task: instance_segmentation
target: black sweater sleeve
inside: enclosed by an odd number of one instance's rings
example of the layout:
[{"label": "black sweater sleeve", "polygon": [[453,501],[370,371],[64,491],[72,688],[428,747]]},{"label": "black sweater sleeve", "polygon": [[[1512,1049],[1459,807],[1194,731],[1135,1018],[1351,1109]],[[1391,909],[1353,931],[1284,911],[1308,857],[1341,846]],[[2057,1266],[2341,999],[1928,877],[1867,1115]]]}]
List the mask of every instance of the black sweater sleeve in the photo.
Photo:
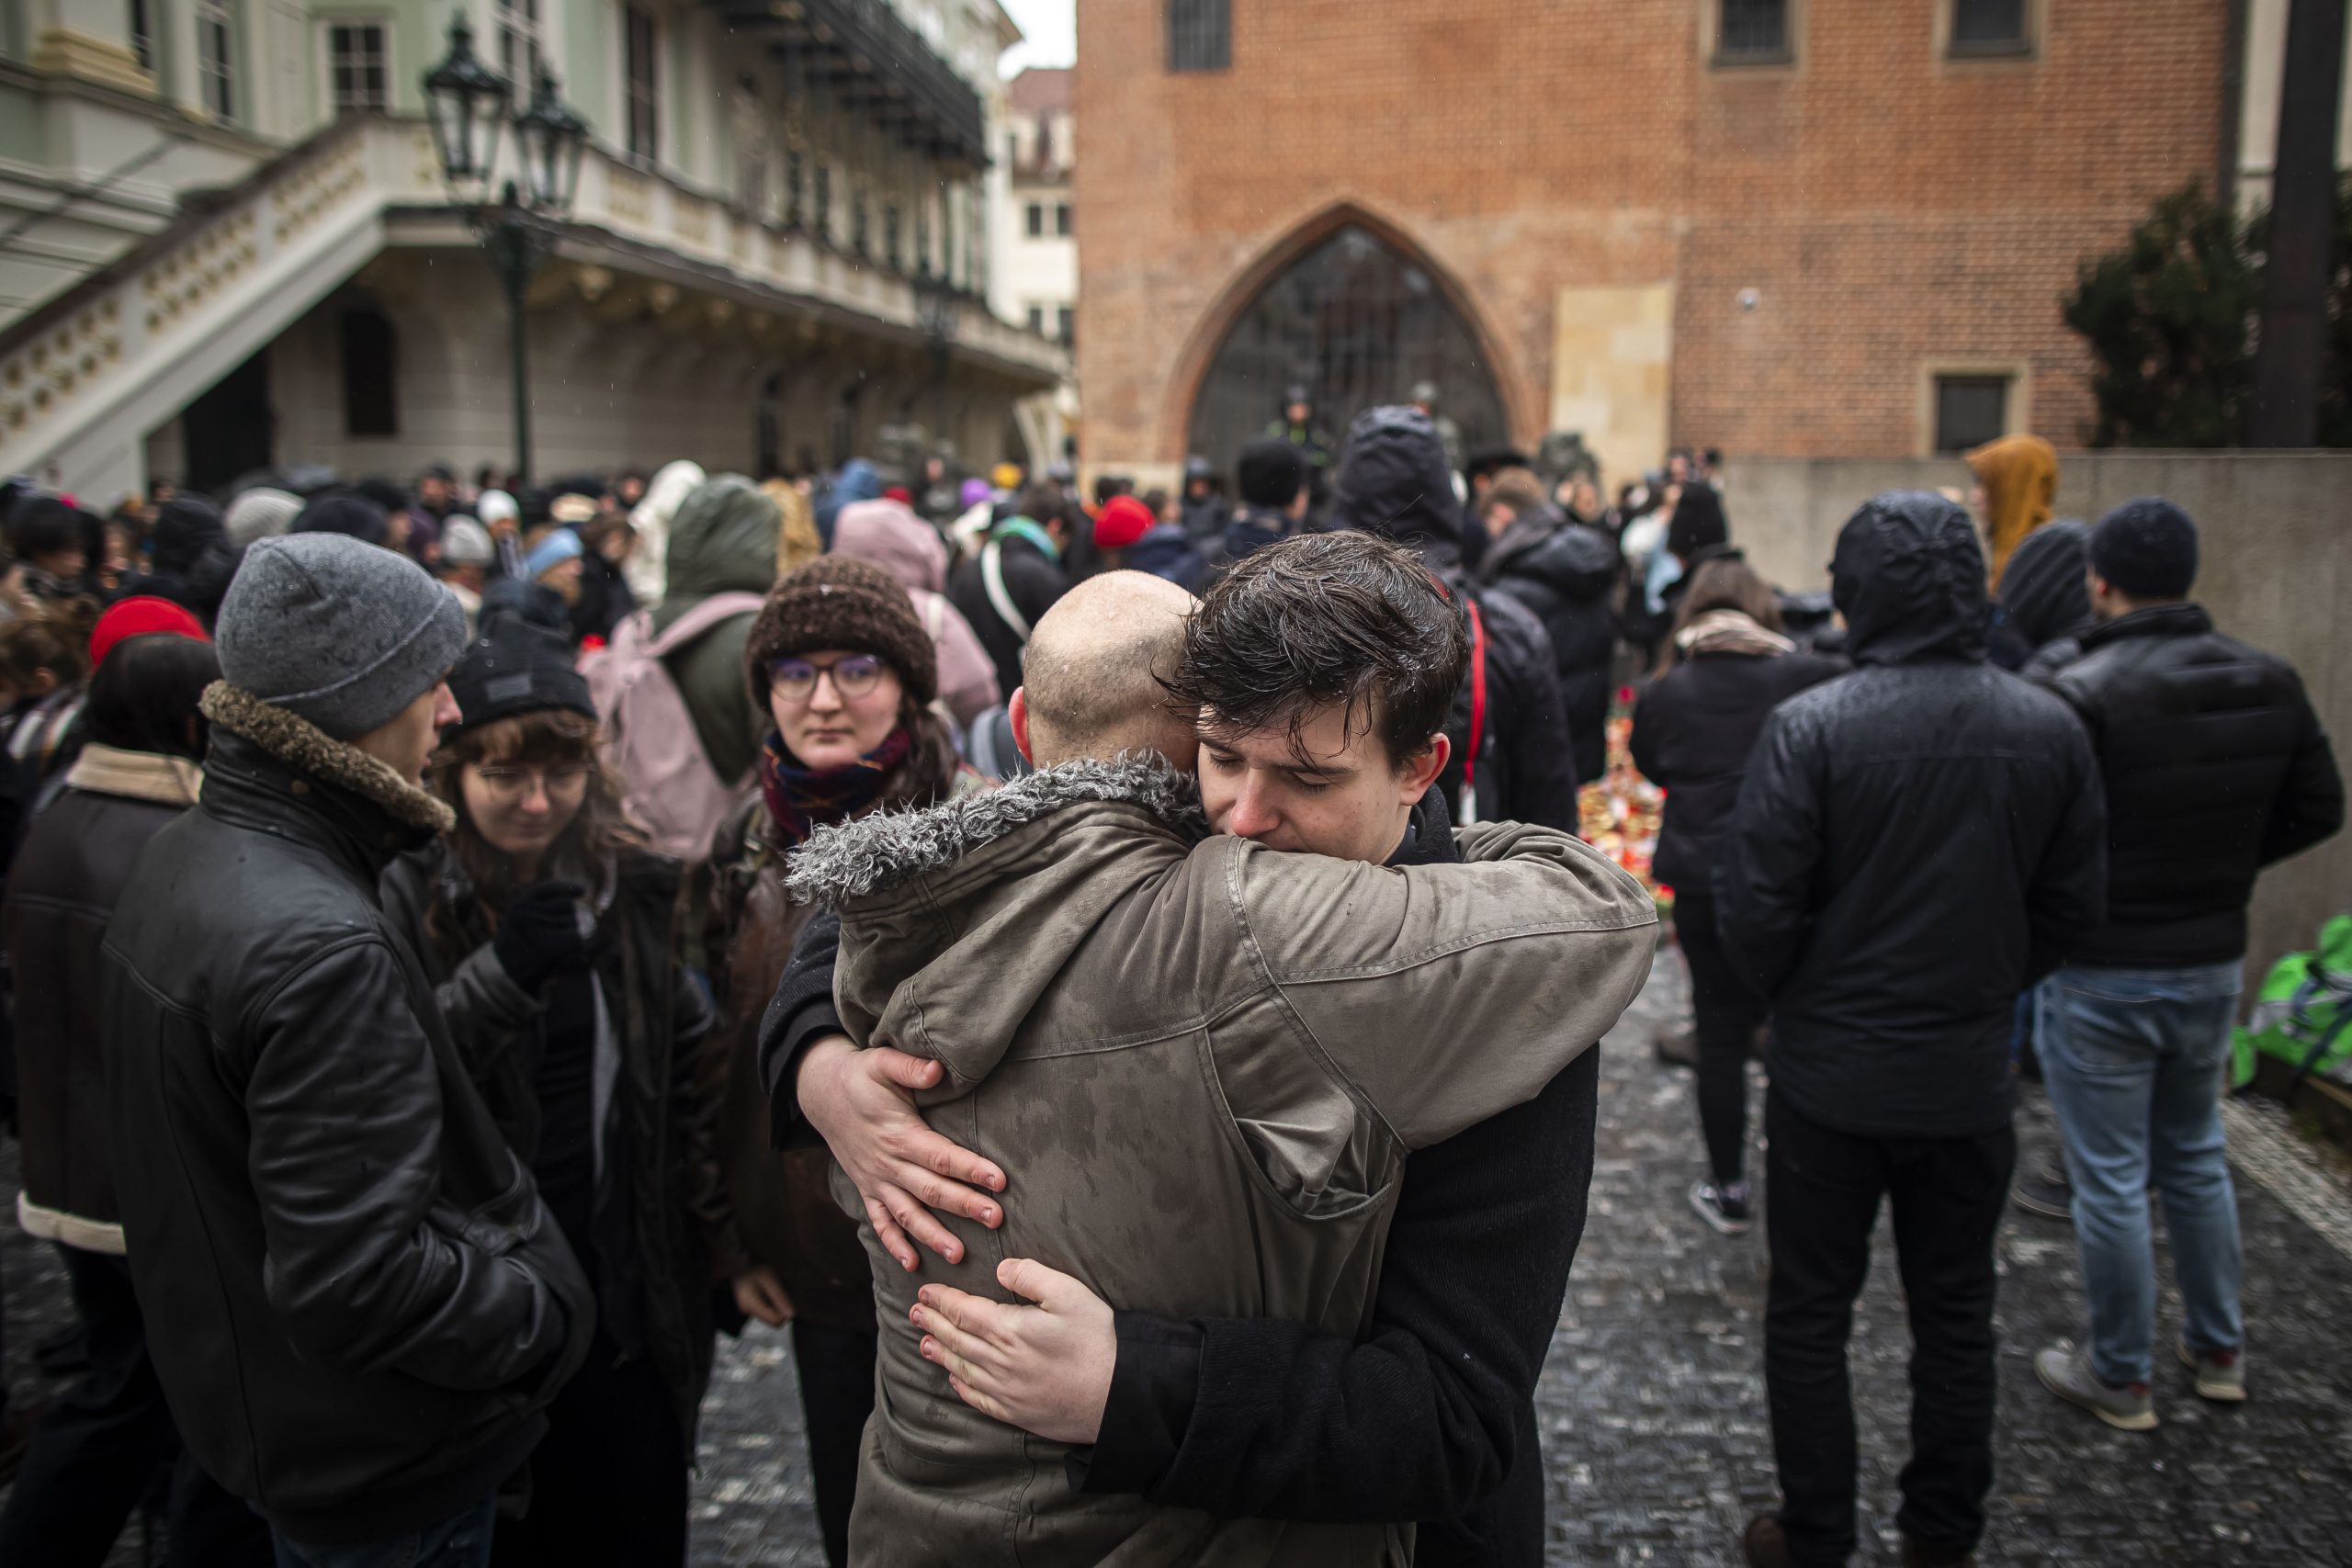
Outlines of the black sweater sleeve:
[{"label": "black sweater sleeve", "polygon": [[1563,1071],[1538,1098],[1415,1155],[1408,1164],[1383,1266],[1371,1330],[1361,1342],[1279,1319],[1196,1319],[1185,1324],[1119,1313],[1119,1354],[1101,1441],[1070,1468],[1083,1490],[1140,1492],[1154,1502],[1233,1517],[1420,1523],[1417,1563],[1538,1564],[1543,1561],[1544,1495],[1532,1394],[1558,1316],[1587,1209],[1598,1078],[1597,1046]]},{"label": "black sweater sleeve", "polygon": [[800,1115],[794,1085],[805,1047],[820,1035],[842,1032],[842,1022],[833,1005],[833,976],[840,945],[841,923],[838,915],[821,910],[804,926],[762,1021],[758,1047],[758,1068],[771,1102],[771,1145],[779,1149],[803,1146],[818,1141]]}]

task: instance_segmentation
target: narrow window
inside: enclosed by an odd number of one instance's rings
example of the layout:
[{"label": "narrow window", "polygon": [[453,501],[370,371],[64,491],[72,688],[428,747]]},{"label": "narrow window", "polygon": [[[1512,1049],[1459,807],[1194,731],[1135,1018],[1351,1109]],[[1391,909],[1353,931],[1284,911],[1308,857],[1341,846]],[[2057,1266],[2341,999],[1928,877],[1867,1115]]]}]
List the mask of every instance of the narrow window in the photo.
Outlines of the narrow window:
[{"label": "narrow window", "polygon": [[1955,56],[1995,56],[2024,54],[2030,51],[2026,0],[1953,0],[1951,53]]},{"label": "narrow window", "polygon": [[155,67],[153,45],[153,0],[128,0],[128,28],[131,49],[141,68],[153,72]]},{"label": "narrow window", "polygon": [[235,121],[238,100],[235,66],[235,41],[231,8],[225,0],[196,0],[195,12],[199,71],[203,103],[219,120]]},{"label": "narrow window", "polygon": [[1029,237],[1041,237],[1044,233],[1044,208],[1042,203],[1031,202],[1026,206],[1026,231]]},{"label": "narrow window", "polygon": [[1072,215],[1070,204],[1065,202],[1057,205],[1056,210],[1055,231],[1057,237],[1069,238],[1072,233]]},{"label": "narrow window", "polygon": [[1717,64],[1782,63],[1791,58],[1789,30],[1788,0],[1720,0]]},{"label": "narrow window", "polygon": [[2007,416],[2011,378],[2004,376],[1954,375],[1935,378],[1935,447],[1939,455],[1956,455],[2007,434]]},{"label": "narrow window", "polygon": [[650,163],[659,158],[659,100],[656,21],[643,7],[632,6],[625,9],[625,73],[627,113],[627,149],[634,156]]},{"label": "narrow window", "polygon": [[541,58],[542,43],[539,0],[497,0],[501,68],[513,89],[514,102],[517,109],[528,104]]},{"label": "narrow window", "polygon": [[371,307],[347,310],[340,316],[341,362],[345,431],[349,436],[390,436],[399,434],[394,327],[389,319],[379,310]]},{"label": "narrow window", "polygon": [[1229,0],[1167,0],[1168,68],[1172,72],[1224,70],[1230,64]]},{"label": "narrow window", "polygon": [[1029,332],[1040,335],[1044,334],[1044,309],[1042,305],[1033,304],[1027,307],[1027,324]]},{"label": "narrow window", "polygon": [[333,107],[337,114],[368,110],[380,111],[389,107],[385,27],[379,23],[336,23],[329,28],[329,51]]},{"label": "narrow window", "polygon": [[1060,342],[1067,346],[1074,346],[1074,309],[1066,305],[1058,308],[1057,318],[1057,334]]}]

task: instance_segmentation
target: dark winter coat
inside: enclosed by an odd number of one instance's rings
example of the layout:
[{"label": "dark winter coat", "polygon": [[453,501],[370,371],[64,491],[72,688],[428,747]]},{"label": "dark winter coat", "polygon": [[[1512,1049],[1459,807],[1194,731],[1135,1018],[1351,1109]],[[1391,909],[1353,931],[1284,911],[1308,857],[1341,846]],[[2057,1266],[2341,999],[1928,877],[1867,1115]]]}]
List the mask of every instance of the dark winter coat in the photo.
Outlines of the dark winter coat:
[{"label": "dark winter coat", "polygon": [[[597,1295],[609,1335],[628,1351],[646,1355],[664,1381],[690,1449],[713,1357],[711,1236],[730,1224],[717,1152],[718,1105],[698,1080],[701,1043],[714,1023],[709,1008],[684,968],[679,864],[647,852],[631,851],[619,860],[591,943],[594,970],[619,1054],[601,1143],[606,1156],[594,1207]],[[544,1048],[543,1001],[513,980],[494,953],[490,913],[446,842],[393,863],[381,883],[386,908],[424,965],[447,1021],[485,1103],[516,1155],[527,1165],[538,1158],[543,1123],[537,1078]]]},{"label": "dark winter coat", "polygon": [[[2331,837],[2345,821],[2345,791],[2326,736],[2296,673],[2285,661],[2222,635],[2198,604],[2176,604],[2149,607],[2099,625],[2081,637],[2082,654],[2050,681],[2088,728],[2107,795],[2109,876],[2106,922],[2066,932],[2062,950],[2068,963],[2125,967],[2159,967],[2224,963],[2245,955],[2245,911],[2257,870]],[[2014,578],[2036,533],[2011,560]]]},{"label": "dark winter coat", "polygon": [[1125,569],[1145,572],[1171,581],[1197,596],[1206,590],[1208,576],[1208,562],[1180,524],[1163,524],[1154,526],[1124,550],[1121,563]]},{"label": "dark winter coat", "polygon": [[[741,477],[722,475],[691,491],[672,519],[667,544],[665,596],[651,615],[657,635],[713,595],[730,592],[765,593],[776,580],[779,514],[775,502]],[[750,610],[725,619],[662,660],[678,689],[715,775],[730,786],[748,779],[772,720],[746,690],[743,653],[757,611]]]},{"label": "dark winter coat", "polygon": [[[759,1262],[775,1269],[803,1322],[870,1331],[875,1327],[873,1289],[857,1224],[834,1203],[829,1186],[831,1159],[822,1145],[778,1150],[771,1134],[768,1095],[758,1070],[761,1023],[813,908],[792,898],[785,885],[790,842],[778,834],[763,799],[753,798],[716,836],[712,863],[712,979],[723,1020],[702,1055],[707,1091],[721,1105],[718,1145],[733,1224],[713,1239],[721,1277],[733,1277]],[[982,789],[982,780],[958,763],[943,733],[919,737],[915,752],[888,784],[875,810],[902,809]]]},{"label": "dark winter coat", "polygon": [[1630,743],[1634,767],[1667,793],[1652,870],[1657,883],[1705,892],[1713,874],[1720,840],[1731,822],[1754,742],[1774,707],[1787,698],[1845,672],[1844,660],[1802,652],[1768,656],[1726,652],[1696,652],[1646,688],[1634,713]]},{"label": "dark winter coat", "polygon": [[101,939],[141,852],[153,835],[195,803],[200,774],[194,762],[91,744],[78,757],[58,798],[36,818],[9,876],[0,926],[17,987],[15,1009],[17,1112],[22,1169],[17,1218],[27,1234],[83,1250],[119,1254],[123,1250],[111,1153],[98,1013]]},{"label": "dark winter coat", "polygon": [[[1541,621],[1510,595],[1474,590],[1461,563],[1461,515],[1442,447],[1426,415],[1408,406],[1370,410],[1352,425],[1331,509],[1331,526],[1371,533],[1416,550],[1456,598],[1478,604],[1484,633],[1483,664],[1487,703],[1473,777],[1479,821],[1515,820],[1576,833],[1579,826],[1575,752],[1552,645]],[[1454,750],[1440,783],[1457,802],[1471,753],[1469,740],[1480,660],[1474,657],[1446,729]]]},{"label": "dark winter coat", "polygon": [[2079,722],[2048,693],[1984,663],[1984,566],[1973,525],[1960,507],[1929,492],[1888,492],[1863,505],[1838,536],[1832,584],[1857,670],[1786,700],[1771,712],[1755,746],[1713,877],[1721,941],[1745,978],[1774,1009],[1769,1062],[1774,1088],[1806,1119],[1857,1136],[1950,1137],[1997,1132],[2009,1115],[2008,1047],[2017,995],[2056,964],[2066,936],[2098,924],[2106,897],[2105,820],[2095,759]]},{"label": "dark winter coat", "polygon": [[[987,592],[980,556],[959,563],[949,579],[947,598],[972,626],[995,668],[1001,690],[1008,695],[1022,684],[1021,652],[1028,638],[1000,617]],[[1069,588],[1071,580],[1060,564],[1029,540],[1017,535],[1005,535],[1000,543],[1001,573],[1008,596],[1033,630],[1037,621]]]},{"label": "dark winter coat", "polygon": [[639,606],[621,570],[593,550],[582,555],[579,600],[569,608],[570,631],[575,642],[592,637],[609,642],[615,627]]},{"label": "dark winter coat", "polygon": [[192,1458],[294,1539],[338,1545],[415,1529],[490,1495],[547,1429],[540,1412],[586,1356],[596,1321],[589,1282],[475,1088],[424,969],[378,901],[381,872],[447,824],[447,808],[361,752],[233,688],[216,684],[203,705],[213,728],[202,802],[153,837],[127,885],[104,945],[100,1003],[114,1146],[156,1156],[118,1163],[116,1176],[127,1247],[153,1365]]},{"label": "dark winter coat", "polygon": [[2078,520],[2052,521],[2027,536],[2011,556],[1999,585],[1988,656],[2000,668],[2021,671],[2043,648],[2077,638],[2093,625],[2086,573],[2088,529]]},{"label": "dark winter coat", "polygon": [[1258,549],[1278,542],[1292,532],[1291,519],[1285,513],[1243,505],[1238,507],[1226,526],[1211,562],[1213,569],[1220,573]]},{"label": "dark winter coat", "polygon": [[1623,565],[1616,545],[1597,530],[1552,516],[1517,521],[1489,549],[1478,567],[1481,582],[1519,601],[1543,623],[1552,645],[1565,709],[1575,749],[1576,776],[1579,784],[1600,778],[1605,770],[1605,732],[1616,632],[1610,597]]},{"label": "dark winter coat", "polygon": [[1228,524],[1233,507],[1224,496],[1211,491],[1197,498],[1187,496],[1181,503],[1181,519],[1183,531],[1200,548],[1206,549],[1214,544]]}]

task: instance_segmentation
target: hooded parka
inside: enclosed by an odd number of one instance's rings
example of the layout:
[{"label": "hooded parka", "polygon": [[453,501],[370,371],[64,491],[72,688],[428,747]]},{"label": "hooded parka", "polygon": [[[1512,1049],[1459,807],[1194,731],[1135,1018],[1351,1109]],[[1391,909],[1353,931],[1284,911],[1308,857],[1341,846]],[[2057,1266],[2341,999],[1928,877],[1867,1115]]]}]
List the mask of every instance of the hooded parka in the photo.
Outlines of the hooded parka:
[{"label": "hooded parka", "polygon": [[[908,1276],[863,1228],[880,1315],[900,1322],[925,1279],[1003,1300],[993,1269],[1006,1257],[1037,1258],[1124,1308],[1169,1315],[1288,1316],[1351,1336],[1365,1329],[1405,1156],[1533,1097],[1612,1023],[1647,975],[1657,916],[1638,884],[1573,838],[1511,823],[1461,832],[1463,863],[1396,868],[1273,852],[1235,837],[1205,838],[1193,781],[1156,761],[1079,761],[1041,771],[987,795],[820,831],[793,863],[793,890],[843,912],[836,994],[852,1037],[941,1060],[946,1082],[921,1098],[937,1131],[1015,1172],[1022,1196],[993,1232],[948,1218],[967,1245],[966,1261]],[[1069,1451],[963,1405],[908,1334],[886,1334],[852,1537],[860,1562],[1401,1563],[1410,1560],[1408,1527],[1238,1520],[1072,1490],[1060,1461]],[[854,1192],[836,1175],[835,1196],[860,1213]]]},{"label": "hooded parka", "polygon": [[[1371,533],[1419,552],[1433,575],[1464,605],[1477,605],[1472,672],[1466,676],[1446,728],[1453,751],[1440,783],[1457,802],[1467,773],[1475,790],[1477,821],[1517,820],[1574,833],[1580,824],[1575,749],[1562,697],[1554,649],[1541,620],[1511,595],[1474,590],[1463,564],[1461,516],[1442,452],[1427,415],[1406,405],[1370,410],[1354,421],[1329,513],[1331,526]],[[1475,759],[1470,739],[1478,730]]]},{"label": "hooded parka", "polygon": [[2081,726],[2049,693],[1986,664],[1983,558],[1966,513],[1933,492],[1887,492],[1864,504],[1840,533],[1832,568],[1834,598],[1848,623],[1855,671],[1788,698],[1770,713],[1755,745],[1714,874],[1719,936],[1745,980],[1774,1008],[1769,1061],[1773,1086],[1807,1121],[1860,1137],[1963,1137],[2000,1131],[2009,1121],[2009,1039],[2017,995],[2056,964],[2066,935],[2097,925],[2105,904],[2105,817],[2096,764]]},{"label": "hooded parka", "polygon": [[1542,622],[1552,645],[1579,784],[1600,778],[1605,770],[1605,730],[1616,629],[1610,599],[1623,565],[1616,545],[1599,530],[1570,521],[1548,506],[1540,515],[1516,519],[1488,549],[1479,565],[1480,581],[1521,603]]},{"label": "hooded parka", "polygon": [[[666,593],[651,617],[657,634],[712,595],[728,592],[764,594],[776,580],[779,514],[775,503],[746,478],[723,474],[695,489],[681,504],[671,525],[666,568]],[[743,649],[757,611],[746,609],[668,656],[664,662],[677,685],[717,778],[731,783],[747,777],[771,719],[753,706],[743,683]]]}]

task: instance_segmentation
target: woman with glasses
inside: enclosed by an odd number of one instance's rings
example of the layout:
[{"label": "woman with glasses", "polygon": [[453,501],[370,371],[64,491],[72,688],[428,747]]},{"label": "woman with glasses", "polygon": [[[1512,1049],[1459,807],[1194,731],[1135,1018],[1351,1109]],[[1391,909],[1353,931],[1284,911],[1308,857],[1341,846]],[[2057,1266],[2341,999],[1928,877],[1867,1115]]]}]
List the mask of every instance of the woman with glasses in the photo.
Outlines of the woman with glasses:
[{"label": "woman with glasses", "polygon": [[861,1435],[873,1404],[876,1332],[868,1263],[855,1226],[831,1198],[825,1148],[776,1152],[770,1145],[768,1100],[757,1078],[757,1039],[762,1015],[812,908],[792,905],[785,887],[786,856],[816,829],[888,807],[923,805],[985,786],[957,758],[946,724],[933,710],[938,677],[935,648],[906,590],[881,566],[827,554],[794,570],[772,589],[746,639],[745,668],[752,698],[772,722],[758,769],[760,793],[718,832],[714,851],[713,975],[722,1011],[726,1089],[721,1145],[740,1253],[721,1262],[737,1274],[769,1267],[783,1287],[766,1301],[745,1300],[745,1310],[774,1325],[789,1319],[807,1423],[815,1498],[830,1562],[843,1563]]},{"label": "woman with glasses", "polygon": [[[699,1069],[713,1015],[684,968],[680,865],[650,851],[623,819],[615,784],[598,764],[595,710],[562,636],[510,614],[493,615],[448,681],[463,717],[443,734],[431,784],[458,815],[453,832],[386,873],[383,902],[421,961],[477,1086],[595,1288],[599,1325],[589,1359],[547,1411],[550,1429],[533,1455],[527,1514],[500,1524],[495,1550],[500,1563],[684,1564],[695,1421],[713,1360],[713,1257],[731,1228],[717,1154],[717,1100]],[[738,1295],[773,1291],[770,1280],[735,1280]]]}]

